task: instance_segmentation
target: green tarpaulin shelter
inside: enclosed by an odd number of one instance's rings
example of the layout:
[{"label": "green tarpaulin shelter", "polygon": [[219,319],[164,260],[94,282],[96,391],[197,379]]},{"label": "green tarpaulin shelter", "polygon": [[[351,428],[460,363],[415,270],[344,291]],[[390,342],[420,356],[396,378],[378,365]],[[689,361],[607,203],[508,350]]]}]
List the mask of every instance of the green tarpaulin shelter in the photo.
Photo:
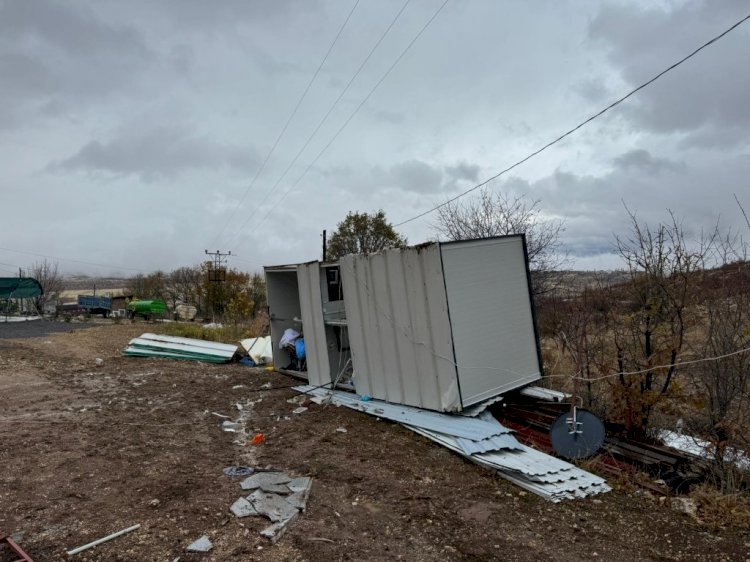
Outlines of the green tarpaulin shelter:
[{"label": "green tarpaulin shelter", "polygon": [[32,298],[43,294],[43,289],[37,280],[32,278],[22,278],[18,277],[8,278],[4,278],[0,277],[0,299],[7,299],[11,298],[15,299],[28,298]]}]

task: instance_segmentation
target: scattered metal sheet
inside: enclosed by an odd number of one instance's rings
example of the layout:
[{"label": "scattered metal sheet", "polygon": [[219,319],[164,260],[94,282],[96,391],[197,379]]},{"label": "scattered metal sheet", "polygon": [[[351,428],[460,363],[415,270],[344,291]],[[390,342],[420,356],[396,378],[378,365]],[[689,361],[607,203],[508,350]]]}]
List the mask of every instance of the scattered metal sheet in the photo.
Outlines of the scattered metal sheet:
[{"label": "scattered metal sheet", "polygon": [[248,500],[244,498],[240,498],[234,502],[230,508],[230,510],[235,516],[240,518],[250,516],[258,515],[258,512]]},{"label": "scattered metal sheet", "polygon": [[268,538],[273,545],[279,540],[299,515],[299,511],[295,509],[295,513],[290,518],[273,524],[260,532],[261,536]]},{"label": "scattered metal sheet", "polygon": [[404,405],[391,403],[378,400],[362,400],[357,396],[350,393],[337,391],[331,393],[327,390],[307,385],[293,388],[299,392],[325,398],[330,397],[332,403],[341,405],[373,415],[408,425],[416,426],[439,432],[444,432],[454,436],[477,440],[487,439],[497,435],[510,433],[510,430],[498,424],[489,423],[483,420],[465,416],[445,414]]},{"label": "scattered metal sheet", "polygon": [[256,490],[246,498],[252,505],[258,514],[266,516],[273,522],[278,522],[288,520],[297,514],[299,510],[291,504],[283,497],[275,493],[271,493],[260,490]]},{"label": "scattered metal sheet", "polygon": [[128,347],[123,351],[123,355],[132,356],[158,357],[200,361],[216,363],[222,363],[230,361],[237,352],[238,346],[233,345],[194,339],[161,335],[146,333],[130,341]]},{"label": "scattered metal sheet", "polygon": [[189,552],[206,552],[210,551],[214,547],[208,536],[204,535],[194,542],[189,545],[186,550]]},{"label": "scattered metal sheet", "polygon": [[[318,389],[308,386],[301,386],[294,389],[313,395],[316,399],[329,398],[333,404],[339,404],[370,414],[400,422],[408,428],[440,444],[472,461],[497,471],[500,475],[529,491],[554,502],[597,494],[611,490],[604,479],[580,469],[573,465],[519,443],[511,434],[511,430],[503,426],[486,410],[474,418],[465,416],[424,411],[373,400],[363,401],[348,393]],[[470,433],[477,427],[481,433]]]},{"label": "scattered metal sheet", "polygon": [[503,400],[503,396],[497,396],[487,400],[464,409],[460,413],[463,415],[471,417],[476,417],[487,409],[490,405],[494,404]]},{"label": "scattered metal sheet", "polygon": [[311,477],[301,477],[290,480],[287,485],[292,492],[302,492],[310,489],[311,485],[312,479]]},{"label": "scattered metal sheet", "polygon": [[251,490],[259,488],[262,490],[275,492],[278,490],[283,490],[278,493],[290,493],[290,489],[285,485],[292,480],[286,474],[279,472],[259,472],[250,476],[241,482],[241,488],[244,490]]}]

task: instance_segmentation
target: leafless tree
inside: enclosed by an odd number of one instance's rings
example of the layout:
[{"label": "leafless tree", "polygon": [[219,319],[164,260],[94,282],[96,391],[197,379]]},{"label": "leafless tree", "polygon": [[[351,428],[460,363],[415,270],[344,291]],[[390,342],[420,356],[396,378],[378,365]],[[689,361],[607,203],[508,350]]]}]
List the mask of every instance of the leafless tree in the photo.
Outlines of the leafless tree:
[{"label": "leafless tree", "polygon": [[506,193],[482,189],[477,198],[463,201],[455,201],[439,208],[437,221],[433,226],[440,237],[450,240],[459,240],[525,233],[535,295],[551,290],[553,273],[563,267],[567,258],[561,251],[560,235],[564,230],[563,220],[545,219],[542,214],[540,200],[530,200],[525,196],[512,196]]},{"label": "leafless tree", "polygon": [[617,355],[617,372],[646,371],[635,376],[619,375],[619,396],[623,410],[623,421],[630,434],[644,433],[648,429],[650,418],[655,406],[663,400],[670,388],[677,370],[676,364],[681,357],[685,344],[688,307],[695,302],[698,277],[694,274],[702,270],[712,241],[711,237],[693,242],[689,242],[682,225],[670,211],[670,221],[653,226],[639,222],[635,214],[628,210],[631,222],[630,235],[615,238],[617,250],[627,266],[630,278],[623,296],[626,308],[622,321],[614,323],[613,332]]},{"label": "leafless tree", "polygon": [[40,262],[35,262],[29,271],[30,276],[37,280],[40,284],[44,293],[34,299],[34,305],[37,311],[42,312],[46,304],[57,301],[64,288],[64,281],[62,276],[59,271],[57,262],[48,261],[46,258]]},{"label": "leafless tree", "polygon": [[715,238],[712,269],[705,272],[702,280],[701,317],[700,327],[693,337],[696,357],[715,359],[690,366],[689,371],[699,399],[693,402],[698,415],[688,417],[688,426],[692,432],[708,438],[713,447],[712,475],[718,486],[726,493],[734,493],[747,483],[747,475],[738,470],[730,451],[737,446],[744,448],[749,444],[747,430],[750,419],[750,354],[746,351],[750,346],[750,266],[748,259],[748,245],[739,234],[729,232]]}]

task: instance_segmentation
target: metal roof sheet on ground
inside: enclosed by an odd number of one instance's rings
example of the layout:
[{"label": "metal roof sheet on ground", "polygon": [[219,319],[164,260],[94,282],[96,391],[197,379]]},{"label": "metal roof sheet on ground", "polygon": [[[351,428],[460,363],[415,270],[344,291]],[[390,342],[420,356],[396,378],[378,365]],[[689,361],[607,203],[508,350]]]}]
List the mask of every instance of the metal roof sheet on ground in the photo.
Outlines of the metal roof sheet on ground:
[{"label": "metal roof sheet on ground", "polygon": [[238,346],[234,345],[195,339],[161,335],[146,333],[130,341],[128,347],[124,350],[123,355],[140,356],[148,356],[198,360],[213,362],[225,362],[230,361],[237,351]]},{"label": "metal roof sheet on ground", "polygon": [[[400,422],[408,428],[481,465],[497,471],[499,475],[531,492],[554,502],[588,496],[606,492],[611,490],[604,479],[566,462],[519,443],[509,434],[509,430],[503,426],[487,412],[483,412],[478,419],[458,415],[442,414],[411,408],[408,416],[402,413],[389,419],[382,401],[362,401],[350,394],[336,391],[332,392],[311,386],[301,386],[294,389],[323,399],[329,397],[335,403],[370,414]],[[452,434],[456,428],[463,429],[466,421],[481,422],[497,431],[501,428],[504,432],[499,435],[483,438],[476,435],[462,438]],[[403,419],[426,421],[432,427],[437,417],[443,421],[437,430],[406,423]],[[470,449],[489,446],[493,441],[497,445],[496,449],[470,453]],[[430,414],[423,417],[419,413]]]},{"label": "metal roof sheet on ground", "polygon": [[[406,426],[411,430],[422,435],[478,464],[497,471],[501,476],[529,491],[541,496],[550,501],[556,502],[566,499],[580,498],[607,492],[611,490],[604,479],[569,464],[564,470],[550,472],[545,481],[541,481],[521,471],[507,468],[508,462],[501,465],[494,462],[497,458],[508,455],[515,455],[516,459],[532,451],[539,454],[539,452],[522,445],[522,451],[495,452],[491,455],[483,454],[477,454],[469,455],[464,453],[454,440],[447,436],[428,431],[421,428]],[[554,457],[541,453],[545,458],[557,461]]]},{"label": "metal roof sheet on ground", "polygon": [[449,415],[398,404],[394,404],[378,400],[362,400],[352,393],[336,391],[332,393],[324,389],[308,385],[293,388],[299,392],[320,397],[331,397],[332,402],[379,417],[389,419],[403,424],[416,426],[472,440],[479,440],[488,439],[499,435],[508,434],[512,431],[499,424],[490,423],[481,419],[457,415]]}]

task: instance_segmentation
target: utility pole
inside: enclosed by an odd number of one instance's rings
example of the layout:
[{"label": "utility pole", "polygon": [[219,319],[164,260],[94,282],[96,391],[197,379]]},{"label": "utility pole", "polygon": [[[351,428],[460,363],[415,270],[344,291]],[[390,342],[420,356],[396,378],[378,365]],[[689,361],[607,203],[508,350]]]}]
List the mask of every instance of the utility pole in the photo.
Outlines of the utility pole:
[{"label": "utility pole", "polygon": [[322,261],[326,263],[327,253],[327,232],[324,228],[322,235]]},{"label": "utility pole", "polygon": [[227,261],[228,257],[231,256],[231,251],[224,253],[219,250],[215,252],[209,252],[206,248],[205,254],[211,256],[213,261],[209,266],[208,275],[209,286],[213,287],[212,294],[209,295],[212,309],[212,315],[215,315],[216,304],[220,304],[220,308],[223,312],[223,303],[220,289],[221,285],[226,279],[226,270],[223,266]]}]

